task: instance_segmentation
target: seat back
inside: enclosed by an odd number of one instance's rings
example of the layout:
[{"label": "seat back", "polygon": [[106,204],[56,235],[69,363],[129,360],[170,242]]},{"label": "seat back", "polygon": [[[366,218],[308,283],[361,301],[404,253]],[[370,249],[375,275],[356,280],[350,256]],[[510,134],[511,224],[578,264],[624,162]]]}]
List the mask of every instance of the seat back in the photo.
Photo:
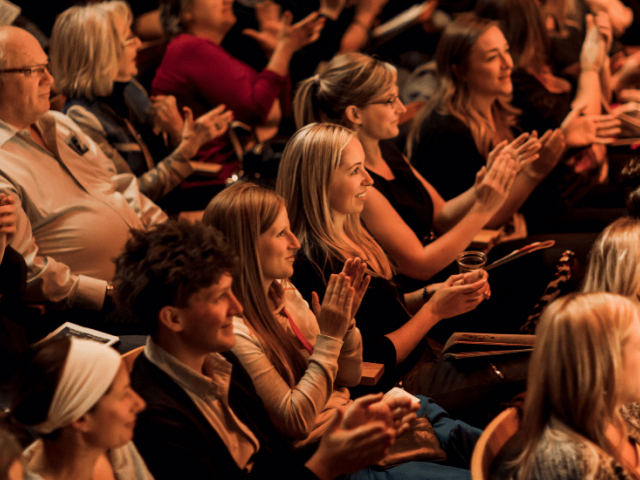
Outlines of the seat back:
[{"label": "seat back", "polygon": [[489,480],[489,470],[493,461],[504,445],[517,431],[520,423],[519,418],[518,411],[515,407],[511,407],[500,413],[495,419],[490,422],[478,440],[472,454],[471,463],[471,472],[472,480]]}]

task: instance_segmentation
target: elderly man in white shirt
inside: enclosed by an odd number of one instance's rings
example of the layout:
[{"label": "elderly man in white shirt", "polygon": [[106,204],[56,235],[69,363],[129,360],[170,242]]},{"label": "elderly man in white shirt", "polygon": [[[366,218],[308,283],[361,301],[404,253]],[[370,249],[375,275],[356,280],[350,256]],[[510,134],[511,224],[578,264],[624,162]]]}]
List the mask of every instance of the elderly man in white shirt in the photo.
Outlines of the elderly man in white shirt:
[{"label": "elderly man in white shirt", "polygon": [[34,37],[25,31],[15,27],[0,27],[0,191],[16,199],[17,231],[10,244],[25,257],[28,268],[26,300],[40,302],[50,302],[57,307],[100,310],[109,298],[111,288],[109,284],[115,269],[113,261],[121,252],[132,228],[140,229],[165,220],[166,216],[154,203],[140,193],[134,175],[127,174],[111,177],[107,168],[109,161],[98,147],[66,116],[49,110],[49,94],[53,79],[47,68],[48,58]]}]

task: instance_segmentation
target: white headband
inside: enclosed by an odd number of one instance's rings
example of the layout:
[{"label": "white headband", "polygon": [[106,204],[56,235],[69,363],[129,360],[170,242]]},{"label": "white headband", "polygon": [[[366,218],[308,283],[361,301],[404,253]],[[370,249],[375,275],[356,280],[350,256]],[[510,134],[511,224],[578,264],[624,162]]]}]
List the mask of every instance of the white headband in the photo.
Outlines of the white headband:
[{"label": "white headband", "polygon": [[69,351],[61,377],[55,391],[48,413],[46,421],[33,427],[36,431],[42,434],[50,433],[57,429],[68,425],[78,419],[97,403],[111,385],[121,364],[121,357],[114,349],[98,342],[84,339],[72,338]]}]

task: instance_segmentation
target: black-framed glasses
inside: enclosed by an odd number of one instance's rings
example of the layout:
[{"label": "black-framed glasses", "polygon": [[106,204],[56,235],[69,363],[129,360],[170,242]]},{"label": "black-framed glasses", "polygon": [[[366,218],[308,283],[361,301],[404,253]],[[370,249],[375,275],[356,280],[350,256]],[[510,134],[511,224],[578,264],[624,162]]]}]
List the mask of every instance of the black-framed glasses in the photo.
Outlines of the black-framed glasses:
[{"label": "black-framed glasses", "polygon": [[394,95],[388,99],[383,101],[374,102],[370,102],[366,105],[383,105],[394,106],[395,104],[399,99],[398,95]]},{"label": "black-framed glasses", "polygon": [[45,71],[49,72],[49,63],[45,64],[29,67],[16,68],[0,70],[0,74],[5,73],[22,73],[26,78],[30,78],[34,74],[39,77],[44,76]]}]

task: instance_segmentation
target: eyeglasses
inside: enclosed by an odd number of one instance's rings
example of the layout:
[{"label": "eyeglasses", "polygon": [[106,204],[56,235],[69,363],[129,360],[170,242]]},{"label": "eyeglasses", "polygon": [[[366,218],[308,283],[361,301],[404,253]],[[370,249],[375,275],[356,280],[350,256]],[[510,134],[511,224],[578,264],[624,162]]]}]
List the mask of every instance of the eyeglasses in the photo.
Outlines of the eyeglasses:
[{"label": "eyeglasses", "polygon": [[21,73],[27,78],[31,78],[34,74],[38,77],[44,76],[45,71],[49,72],[49,64],[38,65],[31,67],[27,67],[8,69],[0,70],[0,73]]},{"label": "eyeglasses", "polygon": [[397,100],[398,102],[399,98],[397,95],[393,95],[393,96],[388,99],[389,100],[368,103],[367,105],[383,105],[394,106]]}]

